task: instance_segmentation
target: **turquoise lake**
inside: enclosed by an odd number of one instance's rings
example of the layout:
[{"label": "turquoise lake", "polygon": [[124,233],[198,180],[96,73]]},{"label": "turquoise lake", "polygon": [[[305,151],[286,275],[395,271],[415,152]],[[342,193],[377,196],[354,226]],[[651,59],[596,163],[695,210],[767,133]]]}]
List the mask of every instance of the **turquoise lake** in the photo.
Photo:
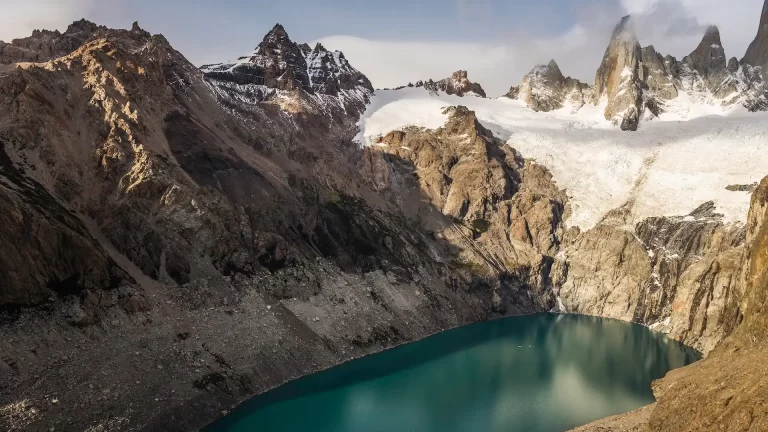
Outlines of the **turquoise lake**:
[{"label": "turquoise lake", "polygon": [[614,320],[572,315],[538,314],[483,322],[444,332],[417,342],[359,359],[292,382],[248,401],[228,416],[209,426],[208,431],[307,432],[468,432],[561,431],[608,416],[630,411],[653,402],[651,383],[671,370],[691,363],[701,358],[696,351],[642,326]]}]

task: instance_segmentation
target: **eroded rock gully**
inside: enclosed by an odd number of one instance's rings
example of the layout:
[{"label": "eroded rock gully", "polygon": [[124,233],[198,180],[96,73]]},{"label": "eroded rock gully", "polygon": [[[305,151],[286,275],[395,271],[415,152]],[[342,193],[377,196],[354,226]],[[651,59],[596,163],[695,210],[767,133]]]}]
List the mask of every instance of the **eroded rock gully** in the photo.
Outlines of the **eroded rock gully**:
[{"label": "eroded rock gully", "polygon": [[[747,228],[724,224],[709,204],[685,216],[629,221],[625,207],[609,215],[596,227],[584,232],[566,226],[569,202],[548,171],[493,136],[466,107],[446,107],[447,124],[435,130],[411,128],[386,134],[376,145],[361,150],[353,141],[358,117],[371,95],[370,83],[338,53],[293,43],[281,26],[274,27],[254,53],[233,68],[223,64],[197,70],[160,35],[150,35],[135,24],[131,30],[112,30],[81,21],[62,34],[46,32],[2,46],[3,62],[18,66],[0,70],[0,199],[4,201],[0,238],[12,246],[0,250],[0,308],[0,427],[12,430],[189,430],[199,428],[245,399],[296,377],[448,328],[501,315],[561,310],[614,317],[648,324],[707,352],[726,336],[752,340],[762,297],[750,290],[759,280],[765,185],[758,188]],[[665,389],[652,419],[664,417],[664,399],[676,393]],[[270,82],[285,73],[292,77],[290,84]],[[458,74],[454,80],[463,86],[467,74]]]}]

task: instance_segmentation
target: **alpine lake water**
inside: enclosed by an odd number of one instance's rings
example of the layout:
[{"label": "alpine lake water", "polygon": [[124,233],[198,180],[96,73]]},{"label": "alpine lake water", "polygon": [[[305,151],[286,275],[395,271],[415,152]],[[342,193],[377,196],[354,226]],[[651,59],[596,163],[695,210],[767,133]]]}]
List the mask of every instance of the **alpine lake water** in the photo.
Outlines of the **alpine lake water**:
[{"label": "alpine lake water", "polygon": [[537,314],[483,322],[444,332],[422,340],[369,356],[293,381],[244,403],[232,413],[208,427],[206,431],[305,432],[463,432],[563,431],[605,417],[630,411],[654,402],[650,383],[673,369],[687,365],[701,358],[698,352],[645,327],[627,322],[576,315]]}]

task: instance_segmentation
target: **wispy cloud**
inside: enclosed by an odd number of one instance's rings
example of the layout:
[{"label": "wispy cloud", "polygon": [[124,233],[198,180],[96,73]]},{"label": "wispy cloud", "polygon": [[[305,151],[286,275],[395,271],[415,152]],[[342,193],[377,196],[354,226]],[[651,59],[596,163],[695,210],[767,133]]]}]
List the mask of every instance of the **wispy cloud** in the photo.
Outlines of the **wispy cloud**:
[{"label": "wispy cloud", "polygon": [[[717,0],[596,0],[582,6],[576,23],[562,32],[549,36],[534,36],[526,29],[512,30],[499,40],[460,44],[445,42],[419,41],[408,42],[364,39],[351,36],[332,36],[320,39],[327,47],[342,50],[354,65],[368,75],[377,87],[393,87],[420,79],[443,78],[459,68],[468,70],[471,79],[482,84],[491,95],[503,94],[534,66],[555,59],[566,74],[591,82],[606,47],[613,27],[624,14],[632,13],[641,44],[646,45],[653,44],[659,52],[681,58],[691,52],[701,39],[708,24],[715,24],[720,27],[724,45],[729,55],[740,58],[757,30],[762,0],[731,0],[724,2]],[[467,0],[457,0],[457,13],[469,19],[485,2],[471,2]],[[530,23],[534,26],[547,23]]]}]

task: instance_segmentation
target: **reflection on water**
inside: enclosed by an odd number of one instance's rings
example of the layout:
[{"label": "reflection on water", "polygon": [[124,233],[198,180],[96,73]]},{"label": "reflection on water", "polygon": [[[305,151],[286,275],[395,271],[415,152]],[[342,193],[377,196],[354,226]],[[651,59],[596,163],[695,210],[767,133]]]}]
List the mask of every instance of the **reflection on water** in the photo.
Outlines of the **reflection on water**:
[{"label": "reflection on water", "polygon": [[668,371],[699,359],[696,352],[642,326],[616,321],[582,316],[539,314],[480,323],[446,332],[421,341],[368,357],[298,380],[249,401],[233,413],[210,427],[211,431],[393,432],[560,431],[607,416],[629,411],[654,401],[650,384]]}]

